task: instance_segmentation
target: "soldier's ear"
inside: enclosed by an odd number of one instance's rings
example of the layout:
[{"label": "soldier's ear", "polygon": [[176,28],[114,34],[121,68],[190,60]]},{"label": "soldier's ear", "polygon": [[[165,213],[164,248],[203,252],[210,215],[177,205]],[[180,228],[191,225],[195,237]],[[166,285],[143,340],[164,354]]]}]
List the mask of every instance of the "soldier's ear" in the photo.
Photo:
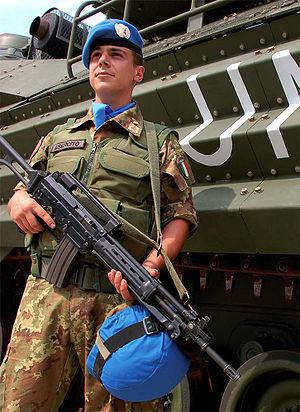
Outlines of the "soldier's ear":
[{"label": "soldier's ear", "polygon": [[136,66],[135,68],[134,81],[138,83],[140,83],[143,79],[144,74],[145,70],[144,66]]}]

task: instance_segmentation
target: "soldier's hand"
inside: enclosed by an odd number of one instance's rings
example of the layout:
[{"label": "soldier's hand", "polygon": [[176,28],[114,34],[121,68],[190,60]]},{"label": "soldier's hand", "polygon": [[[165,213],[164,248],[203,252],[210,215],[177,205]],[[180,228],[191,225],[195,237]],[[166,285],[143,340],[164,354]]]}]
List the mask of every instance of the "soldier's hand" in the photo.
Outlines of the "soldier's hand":
[{"label": "soldier's hand", "polygon": [[44,226],[38,221],[37,217],[47,224],[52,230],[55,226],[55,223],[51,217],[25,190],[17,190],[14,194],[8,203],[8,211],[14,223],[16,223],[24,233],[32,234],[41,232],[41,231],[45,230]]},{"label": "soldier's hand", "polygon": [[[129,292],[128,287],[127,281],[122,277],[122,273],[113,269],[108,273],[108,277],[113,286],[115,287],[118,293],[120,293],[124,300],[131,301],[135,300],[134,299],[133,295]],[[145,265],[144,266],[147,270],[151,276],[155,277],[158,276],[159,272],[157,269],[150,268]]]}]

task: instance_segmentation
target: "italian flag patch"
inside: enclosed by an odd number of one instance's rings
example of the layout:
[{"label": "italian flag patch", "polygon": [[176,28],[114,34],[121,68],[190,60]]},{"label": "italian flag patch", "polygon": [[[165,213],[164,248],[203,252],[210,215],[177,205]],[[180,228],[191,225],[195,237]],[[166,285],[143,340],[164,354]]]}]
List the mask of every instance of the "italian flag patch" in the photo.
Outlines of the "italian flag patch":
[{"label": "italian flag patch", "polygon": [[185,179],[188,179],[189,177],[189,173],[187,161],[183,158],[182,158],[178,160],[178,165],[180,172]]}]

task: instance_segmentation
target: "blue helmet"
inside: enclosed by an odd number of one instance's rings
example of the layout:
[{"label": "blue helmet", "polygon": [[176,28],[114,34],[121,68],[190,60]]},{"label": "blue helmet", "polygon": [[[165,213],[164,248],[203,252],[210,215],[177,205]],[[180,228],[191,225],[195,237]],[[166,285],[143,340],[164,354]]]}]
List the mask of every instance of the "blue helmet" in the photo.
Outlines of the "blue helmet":
[{"label": "blue helmet", "polygon": [[96,341],[87,359],[87,367],[90,374],[100,381],[109,392],[118,399],[134,402],[138,402],[156,399],[169,393],[181,381],[188,370],[190,362],[181,351],[176,343],[167,332],[160,330],[146,309],[140,305],[136,304],[116,313],[105,320],[98,332]]},{"label": "blue helmet", "polygon": [[93,27],[90,31],[86,42],[83,49],[82,58],[83,63],[86,68],[89,68],[91,54],[95,45],[114,45],[124,47],[132,50],[141,55],[142,55],[143,40],[136,27],[129,23],[123,20],[113,19],[108,19],[102,21]]}]

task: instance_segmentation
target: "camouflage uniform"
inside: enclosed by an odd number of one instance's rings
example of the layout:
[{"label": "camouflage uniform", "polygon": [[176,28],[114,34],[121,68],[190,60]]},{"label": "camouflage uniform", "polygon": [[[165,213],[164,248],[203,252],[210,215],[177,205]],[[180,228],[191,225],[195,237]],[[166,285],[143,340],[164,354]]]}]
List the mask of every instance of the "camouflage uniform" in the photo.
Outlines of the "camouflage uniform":
[{"label": "camouflage uniform", "polygon": [[[10,344],[1,369],[1,376],[0,410],[11,412],[44,411],[56,411],[64,398],[78,366],[85,372],[85,411],[162,411],[162,400],[140,403],[123,402],[110,396],[100,383],[91,377],[86,371],[85,360],[94,342],[98,326],[102,323],[106,315],[121,302],[121,298],[113,289],[99,292],[91,290],[83,290],[71,284],[64,288],[57,288],[41,278],[30,275],[23,296],[13,330]],[[161,217],[163,226],[175,218],[182,218],[191,222],[191,232],[197,227],[195,210],[192,203],[190,185],[194,179],[187,163],[183,172],[178,163],[186,160],[175,133],[169,133],[160,149],[161,185]],[[69,129],[76,133],[83,129],[89,132],[93,142],[98,143],[118,132],[133,134],[137,140],[141,137],[143,126],[143,118],[137,106],[122,113],[106,123],[95,132],[91,109],[83,118],[76,121]],[[49,147],[53,135],[51,131],[38,145],[31,156],[31,164],[45,170],[49,159]],[[55,148],[66,150],[74,144],[69,141]],[[103,270],[100,276],[106,280],[106,274]],[[23,189],[19,184],[16,189]]]}]

